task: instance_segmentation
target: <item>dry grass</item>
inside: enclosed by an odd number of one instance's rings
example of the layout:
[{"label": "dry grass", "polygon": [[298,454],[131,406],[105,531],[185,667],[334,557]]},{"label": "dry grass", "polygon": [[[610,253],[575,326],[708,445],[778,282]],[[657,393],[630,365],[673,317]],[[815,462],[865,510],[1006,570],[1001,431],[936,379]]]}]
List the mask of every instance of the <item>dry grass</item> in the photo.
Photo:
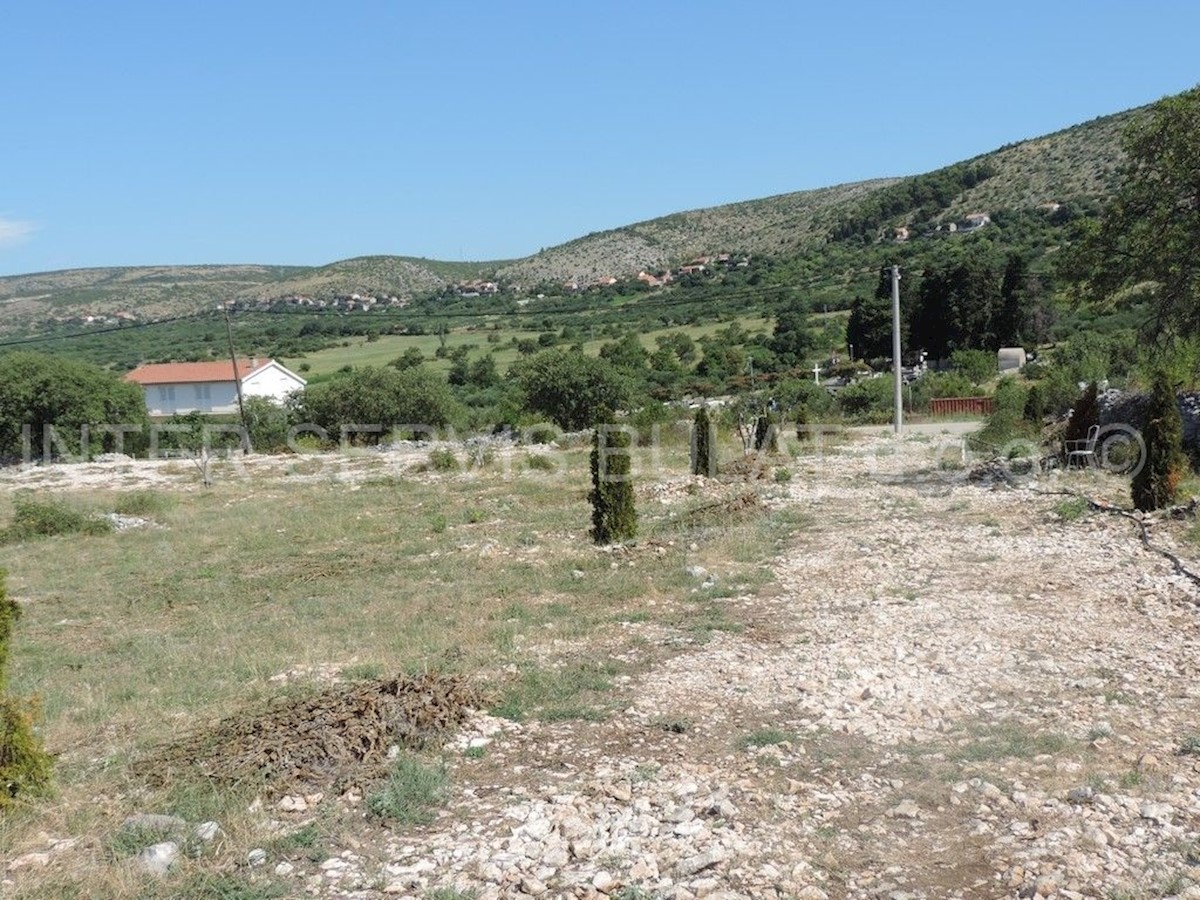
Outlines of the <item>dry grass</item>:
[{"label": "dry grass", "polygon": [[[677,512],[705,502],[704,495],[640,503],[642,541],[620,553],[590,546],[586,450],[559,451],[553,474],[513,466],[417,479],[393,474],[349,483],[331,476],[224,478],[208,491],[189,488],[137,503],[158,526],[109,535],[56,537],[14,545],[6,553],[10,592],[24,606],[12,662],[13,689],[44,700],[46,746],[57,755],[58,797],[0,821],[0,857],[44,848],[46,836],[83,838],[42,873],[20,877],[15,896],[205,896],[211,880],[271,837],[244,791],[184,779],[158,788],[135,775],[132,763],[176,736],[339,673],[462,672],[490,694],[497,712],[523,718],[601,717],[611,713],[621,680],[610,676],[633,669],[619,658],[637,639],[637,629],[613,629],[614,621],[669,628],[697,640],[716,629],[738,629],[717,597],[754,590],[770,577],[761,564],[799,523],[762,505],[728,523],[690,522]],[[193,822],[216,819],[227,833],[219,848],[185,861],[163,885],[146,880],[108,850],[124,817],[135,812],[169,812]],[[129,503],[128,492],[98,491],[70,495],[79,508],[104,511]],[[660,478],[675,478],[687,471],[686,447],[660,449]],[[683,569],[696,563],[722,573],[716,591],[699,591]],[[566,663],[582,642],[594,660],[583,668]],[[638,647],[639,667],[670,649]],[[11,514],[12,497],[0,496],[0,527]],[[753,490],[750,486],[712,486],[711,490]],[[350,826],[331,812],[333,830]]]}]

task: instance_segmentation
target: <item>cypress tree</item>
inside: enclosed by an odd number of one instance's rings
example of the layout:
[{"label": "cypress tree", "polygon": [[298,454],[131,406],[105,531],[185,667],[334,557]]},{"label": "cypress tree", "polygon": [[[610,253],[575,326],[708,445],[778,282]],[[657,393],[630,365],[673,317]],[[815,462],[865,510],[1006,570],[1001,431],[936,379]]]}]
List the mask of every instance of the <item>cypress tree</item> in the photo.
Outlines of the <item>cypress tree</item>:
[{"label": "cypress tree", "polygon": [[1158,372],[1154,378],[1149,408],[1142,434],[1145,446],[1145,458],[1140,468],[1134,474],[1131,485],[1131,492],[1135,508],[1146,511],[1163,508],[1175,502],[1179,485],[1184,475],[1186,462],[1182,450],[1182,423],[1174,391],[1165,372]]},{"label": "cypress tree", "polygon": [[33,725],[38,713],[38,704],[7,694],[6,670],[11,644],[12,632],[20,611],[16,602],[8,599],[5,587],[5,572],[0,568],[0,811],[21,795],[41,792],[49,783],[51,772],[51,760],[33,730]]},{"label": "cypress tree", "polygon": [[757,416],[755,423],[754,442],[755,450],[760,452],[764,450],[770,453],[778,453],[778,416],[772,413]]},{"label": "cypress tree", "polygon": [[717,470],[715,449],[712,444],[712,423],[706,406],[701,406],[696,412],[693,423],[691,439],[691,474],[709,477],[715,477]]},{"label": "cypress tree", "polygon": [[795,409],[796,438],[800,441],[806,441],[811,439],[811,433],[808,427],[810,423],[810,418],[807,406],[801,405]]},{"label": "cypress tree", "polygon": [[630,436],[628,432],[610,425],[598,424],[594,430],[590,461],[592,482],[592,489],[588,496],[592,506],[592,537],[597,544],[606,544],[631,539],[636,535],[637,519],[631,475]]},{"label": "cypress tree", "polygon": [[1023,411],[1023,419],[1039,427],[1043,424],[1045,413],[1043,397],[1040,388],[1035,384],[1029,389]]}]

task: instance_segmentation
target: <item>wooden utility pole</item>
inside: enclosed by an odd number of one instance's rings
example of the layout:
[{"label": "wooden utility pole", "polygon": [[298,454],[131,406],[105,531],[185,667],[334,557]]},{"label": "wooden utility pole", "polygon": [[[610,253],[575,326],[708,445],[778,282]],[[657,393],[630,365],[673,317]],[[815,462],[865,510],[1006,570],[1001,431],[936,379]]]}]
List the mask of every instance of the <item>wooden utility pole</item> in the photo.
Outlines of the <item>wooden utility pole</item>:
[{"label": "wooden utility pole", "polygon": [[899,436],[902,432],[902,420],[903,416],[902,399],[901,335],[900,304],[900,296],[899,291],[900,273],[899,266],[893,265],[891,269],[891,283],[893,314],[893,358],[894,384],[894,433]]},{"label": "wooden utility pole", "polygon": [[238,368],[233,339],[231,323],[227,305],[222,303],[222,309],[226,326],[230,357],[236,391],[240,422],[242,427],[242,448],[244,456],[252,452],[249,430],[245,413],[243,392]]}]

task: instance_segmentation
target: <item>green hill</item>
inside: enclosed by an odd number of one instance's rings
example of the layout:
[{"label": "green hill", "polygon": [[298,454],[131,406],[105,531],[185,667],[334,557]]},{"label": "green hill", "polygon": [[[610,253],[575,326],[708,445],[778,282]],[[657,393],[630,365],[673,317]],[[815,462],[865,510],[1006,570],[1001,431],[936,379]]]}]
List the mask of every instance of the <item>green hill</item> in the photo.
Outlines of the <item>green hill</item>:
[{"label": "green hill", "polygon": [[[582,237],[516,261],[449,262],[398,256],[357,257],[318,267],[251,265],[159,266],[85,269],[0,277],[0,332],[30,331],[58,323],[76,323],[88,316],[127,314],[142,320],[189,314],[229,300],[252,301],[296,295],[322,299],[355,294],[409,299],[430,295],[457,281],[478,278],[499,278],[520,286],[576,280],[590,281],[603,276],[630,277],[642,269],[665,268],[704,253],[742,251],[784,258],[805,254],[809,272],[820,267],[822,250],[836,236],[851,231],[859,243],[891,239],[894,227],[948,222],[971,213],[1030,210],[1058,203],[1093,205],[1108,193],[1121,160],[1120,135],[1128,121],[1142,110],[1132,110],[1007,146],[938,172],[901,179],[879,179],[678,213]],[[868,267],[870,260],[848,261],[844,247],[828,257],[830,264]]]}]

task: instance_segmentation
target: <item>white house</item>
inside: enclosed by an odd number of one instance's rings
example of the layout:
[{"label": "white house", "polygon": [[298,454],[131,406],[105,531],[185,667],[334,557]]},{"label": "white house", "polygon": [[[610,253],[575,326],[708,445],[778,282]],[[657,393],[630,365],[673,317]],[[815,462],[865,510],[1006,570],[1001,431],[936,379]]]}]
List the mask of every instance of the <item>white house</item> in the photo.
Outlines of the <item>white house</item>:
[{"label": "white house", "polygon": [[142,365],[127,374],[125,379],[143,386],[148,413],[152,416],[165,416],[196,411],[217,414],[237,413],[237,383],[240,379],[243,397],[265,397],[280,403],[291,393],[304,387],[305,380],[275,361],[252,359],[238,359],[236,374],[232,363],[228,360],[199,362],[151,364]]}]

